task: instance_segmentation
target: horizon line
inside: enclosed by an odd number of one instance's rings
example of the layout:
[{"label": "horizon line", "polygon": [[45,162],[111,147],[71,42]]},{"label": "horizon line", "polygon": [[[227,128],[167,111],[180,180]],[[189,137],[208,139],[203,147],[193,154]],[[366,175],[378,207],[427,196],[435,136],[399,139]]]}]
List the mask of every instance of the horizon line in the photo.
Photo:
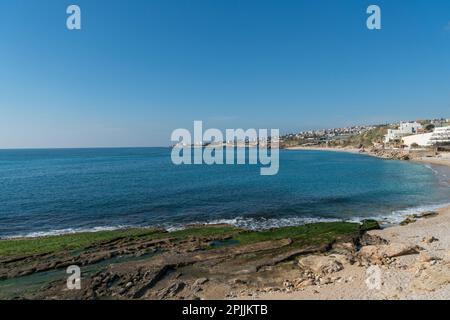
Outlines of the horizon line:
[{"label": "horizon line", "polygon": [[16,147],[6,148],[0,147],[0,151],[15,150],[64,150],[85,149],[128,149],[133,148],[137,149],[148,148],[171,148],[171,146],[108,146],[86,146],[84,147]]}]

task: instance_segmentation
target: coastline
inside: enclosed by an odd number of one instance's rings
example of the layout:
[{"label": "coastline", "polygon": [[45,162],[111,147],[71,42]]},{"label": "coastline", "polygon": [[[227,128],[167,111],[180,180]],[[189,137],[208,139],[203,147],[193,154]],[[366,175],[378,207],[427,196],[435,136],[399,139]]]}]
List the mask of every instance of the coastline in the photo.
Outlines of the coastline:
[{"label": "coastline", "polygon": [[[170,232],[156,229],[131,229],[29,239],[0,240],[0,293],[2,298],[51,299],[247,299],[431,299],[448,297],[450,293],[450,206],[415,217],[404,224],[381,229],[375,221],[367,221],[362,224],[343,222],[319,223],[261,231],[249,231],[226,225],[196,226],[188,229]],[[90,275],[82,280],[86,285],[85,290],[65,291],[65,266],[79,264]],[[382,276],[381,289],[374,290],[367,287],[367,270],[372,267],[380,268]],[[26,290],[22,292],[19,285],[11,294],[9,284],[17,278],[21,278],[20,282]],[[45,284],[32,282],[43,277],[48,279]],[[111,280],[118,284],[111,287]],[[155,284],[147,288],[149,281]],[[35,286],[35,291],[28,289]]]},{"label": "coastline", "polygon": [[[356,263],[345,262],[341,270],[332,276],[338,281],[311,286],[289,287],[285,290],[274,292],[263,292],[256,298],[264,300],[294,299],[338,299],[447,299],[450,295],[450,235],[447,231],[450,227],[450,205],[436,210],[437,214],[417,220],[413,217],[406,219],[404,224],[395,224],[381,230],[369,231],[368,235],[384,241],[377,244],[371,244],[362,248],[359,253],[360,260]],[[450,154],[446,153],[432,157],[426,157],[414,158],[411,162],[436,166],[450,167]],[[367,282],[368,275],[367,271],[370,266],[377,266],[381,272],[381,286],[375,289],[368,287]],[[358,153],[366,154],[377,157],[377,155],[350,148],[295,147],[286,150],[307,150]],[[396,253],[391,257],[385,257],[388,251]]]},{"label": "coastline", "polygon": [[[106,224],[99,223],[85,226],[86,227],[74,227],[65,229],[56,227],[45,230],[39,230],[34,231],[13,233],[2,235],[1,239],[37,238],[56,235],[73,234],[88,232],[107,231],[134,228],[163,228],[170,231],[184,228],[190,224],[214,224],[221,223],[230,224],[239,227],[257,230],[287,226],[299,225],[316,222],[322,222],[343,221],[339,219],[314,218],[313,216],[308,216],[304,218],[299,218],[285,219],[280,223],[273,221],[268,221],[261,223],[252,220],[252,218],[240,217],[239,216],[229,219],[222,219],[218,218],[210,220],[206,219],[202,219],[194,220],[186,225],[175,223],[172,224],[168,223],[163,224],[149,223],[136,224],[127,222],[120,221],[116,223]],[[293,147],[286,150],[308,150],[330,152],[341,152],[371,156],[381,158],[376,155],[356,148],[343,148],[337,147],[333,148],[311,147]],[[436,165],[446,165],[450,166],[450,157],[446,159],[423,157],[423,159],[415,159],[410,161],[434,166]],[[368,218],[376,220],[377,216],[369,216],[365,215],[349,221],[357,221]],[[388,221],[389,211],[386,215],[379,218]],[[431,204],[427,210],[436,210]],[[395,218],[393,223],[398,222],[399,218]],[[415,207],[405,208],[415,210]],[[399,211],[399,216],[404,213]],[[416,208],[421,210],[420,206]]]},{"label": "coastline", "polygon": [[[360,154],[372,156],[385,159],[385,157],[380,157],[375,153],[368,151],[363,150],[356,148],[350,148],[344,147],[346,148],[334,147],[288,147],[283,150],[293,150],[316,151],[339,152],[349,153],[356,154]],[[450,153],[442,153],[435,156],[431,156],[414,158],[410,160],[405,160],[408,161],[426,164],[437,165],[450,167]]]},{"label": "coastline", "polygon": [[347,148],[329,147],[286,147],[288,148],[284,148],[284,150],[296,150],[315,151],[321,151],[338,152],[342,152],[358,154],[365,153],[360,150],[361,149],[355,148]]},{"label": "coastline", "polygon": [[[246,230],[232,225],[220,224],[190,226],[174,231],[150,228],[130,228],[92,232],[77,232],[61,235],[0,240],[0,292],[6,292],[2,298],[49,299],[234,299],[423,299],[449,298],[450,294],[450,205],[431,212],[412,215],[402,223],[380,229],[376,221],[350,222],[322,222],[258,231]],[[70,292],[64,289],[65,266],[79,264],[88,272],[86,291]],[[371,267],[381,268],[382,286],[374,290],[367,287],[367,270]],[[423,157],[412,161],[425,164],[450,166],[448,159]],[[293,150],[308,150],[361,153],[358,149],[342,148],[296,148]],[[19,278],[24,287],[10,291],[11,283]],[[47,279],[43,288],[41,279],[43,275]]]},{"label": "coastline", "polygon": [[442,166],[450,167],[450,154],[448,153],[444,154],[443,154],[433,157],[423,157],[416,159],[412,160],[415,162],[428,164]]}]

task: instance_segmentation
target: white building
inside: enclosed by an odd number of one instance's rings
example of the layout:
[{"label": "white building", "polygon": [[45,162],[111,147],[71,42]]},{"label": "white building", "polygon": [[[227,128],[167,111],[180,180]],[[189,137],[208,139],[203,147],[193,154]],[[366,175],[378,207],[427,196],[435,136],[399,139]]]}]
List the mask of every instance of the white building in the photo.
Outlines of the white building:
[{"label": "white building", "polygon": [[433,144],[446,143],[450,143],[450,126],[447,126],[443,127],[438,127],[434,129],[433,134],[430,139],[430,143]]},{"label": "white building", "polygon": [[416,134],[418,130],[422,128],[421,124],[420,124],[416,122],[407,122],[405,123],[400,123],[399,128],[400,129],[388,129],[388,131],[385,137],[385,143],[389,143],[390,141],[397,140],[401,140],[403,137]]},{"label": "white building", "polygon": [[433,133],[425,133],[423,134],[419,134],[407,136],[403,137],[402,140],[403,144],[407,146],[409,149],[413,145],[422,146],[420,147],[430,146],[430,138],[432,137]]},{"label": "white building", "polygon": [[419,134],[415,135],[406,136],[402,138],[403,144],[410,148],[413,144],[424,147],[431,146],[436,144],[445,143],[450,143],[450,126],[444,127],[436,127],[432,133]]}]

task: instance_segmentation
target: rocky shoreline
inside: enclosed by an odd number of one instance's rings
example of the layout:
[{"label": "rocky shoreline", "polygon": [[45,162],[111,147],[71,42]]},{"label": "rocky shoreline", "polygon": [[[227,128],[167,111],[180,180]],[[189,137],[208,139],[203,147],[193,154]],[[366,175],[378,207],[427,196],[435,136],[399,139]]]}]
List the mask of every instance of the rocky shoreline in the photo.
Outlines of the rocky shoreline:
[{"label": "rocky shoreline", "polygon": [[[450,218],[450,208],[445,208],[437,212],[429,212],[409,217],[403,225],[381,229],[376,221],[368,220],[361,224],[341,222],[319,223],[295,227],[289,227],[257,232],[240,229],[226,225],[197,226],[175,232],[153,229],[126,230],[105,232],[105,239],[88,243],[81,248],[70,248],[70,243],[65,243],[60,247],[54,247],[55,242],[69,237],[73,240],[84,235],[57,236],[37,239],[5,240],[0,242],[0,299],[149,299],[153,300],[178,299],[371,299],[407,299],[417,297],[435,297],[438,293],[450,298],[450,240],[447,229]],[[66,286],[67,275],[64,270],[71,265],[79,265],[82,271],[82,290],[68,290]],[[367,287],[367,270],[374,266],[379,267],[383,275],[382,289],[372,290]],[[44,248],[42,252],[19,253],[25,242],[40,240],[39,248]],[[53,252],[45,248],[49,241],[53,246]],[[1,250],[5,247],[10,247],[10,253]]]},{"label": "rocky shoreline", "polygon": [[[406,224],[368,232],[368,236],[372,239],[378,239],[377,242],[363,246],[355,253],[355,262],[338,260],[330,255],[315,256],[315,269],[306,264],[309,268],[326,275],[330,279],[339,279],[325,283],[318,283],[307,282],[307,286],[296,286],[296,279],[293,286],[282,292],[260,294],[259,299],[450,299],[450,237],[448,233],[448,229],[450,222],[450,207],[442,209],[435,213],[428,213]],[[338,268],[331,268],[317,269],[317,266],[333,266],[338,261]],[[378,273],[379,283],[371,282]]]},{"label": "rocky shoreline", "polygon": [[[351,259],[358,247],[377,240],[367,235],[367,231],[379,228],[375,221],[366,221],[362,224],[341,222],[319,223],[301,226],[281,228],[258,232],[245,230],[226,225],[200,226],[173,232],[161,230],[133,230],[104,233],[105,239],[83,244],[81,248],[66,240],[76,241],[89,235],[84,234],[35,239],[7,240],[0,241],[0,298],[5,299],[230,299],[255,296],[259,292],[276,292],[284,289],[286,277],[298,277],[301,273],[298,263],[298,258],[324,253],[334,253],[341,259]],[[67,279],[66,268],[72,265],[80,266],[82,273],[82,290],[68,290],[66,284]],[[28,253],[24,252],[28,244],[41,242]],[[313,281],[328,282],[327,278],[317,277]]]},{"label": "rocky shoreline", "polygon": [[342,152],[358,154],[364,154],[375,157],[388,160],[419,161],[428,163],[445,165],[450,166],[450,157],[448,153],[440,154],[433,150],[412,150],[399,149],[371,148],[339,147],[322,147],[319,146],[315,147],[289,147],[284,150],[300,150],[319,151]]}]

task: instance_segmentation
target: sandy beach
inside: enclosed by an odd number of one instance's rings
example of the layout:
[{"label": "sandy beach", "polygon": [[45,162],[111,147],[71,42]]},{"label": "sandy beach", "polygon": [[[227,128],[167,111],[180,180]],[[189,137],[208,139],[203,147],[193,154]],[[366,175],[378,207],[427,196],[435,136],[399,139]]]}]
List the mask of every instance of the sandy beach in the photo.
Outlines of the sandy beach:
[{"label": "sandy beach", "polygon": [[343,148],[333,147],[302,147],[298,146],[300,147],[289,147],[284,149],[287,150],[297,150],[316,151],[322,151],[339,152],[358,153],[362,153],[360,149],[356,148],[348,147]]},{"label": "sandy beach", "polygon": [[434,157],[423,157],[418,159],[414,159],[414,161],[424,163],[436,165],[449,166],[450,168],[450,153],[441,153]]},{"label": "sandy beach", "polygon": [[[297,289],[292,286],[283,291],[260,294],[258,299],[385,299],[450,299],[450,207],[446,207],[436,211],[437,215],[419,219],[411,218],[408,224],[389,227],[381,230],[368,231],[368,234],[378,240],[376,244],[364,246],[356,254],[357,262],[337,258],[342,264],[342,269],[336,272],[321,274],[329,276],[333,280],[321,285],[301,286]],[[417,162],[450,167],[450,154],[442,154],[435,157],[426,157],[413,160]],[[323,260],[317,259],[317,265],[331,263],[337,259],[332,254],[319,256]],[[379,272],[380,283],[375,287],[370,280],[374,275],[373,270]],[[331,149],[315,148],[309,148],[306,150],[320,150],[350,152],[355,150],[335,148]],[[295,283],[295,279],[287,280],[287,283]]]},{"label": "sandy beach", "polygon": [[[449,299],[450,295],[450,235],[448,231],[450,224],[450,207],[439,210],[439,216],[421,220],[406,226],[395,226],[383,230],[369,231],[370,235],[386,240],[389,243],[363,247],[359,253],[362,258],[363,254],[368,258],[366,264],[356,263],[352,264],[348,263],[343,263],[343,269],[332,274],[333,278],[340,279],[329,284],[308,286],[298,290],[294,289],[290,292],[278,292],[259,295],[259,299]],[[369,287],[366,282],[369,277],[370,267],[379,268],[381,277],[381,286],[377,288]],[[399,255],[391,258],[378,259],[377,255],[384,251],[385,253],[394,252]]]}]

